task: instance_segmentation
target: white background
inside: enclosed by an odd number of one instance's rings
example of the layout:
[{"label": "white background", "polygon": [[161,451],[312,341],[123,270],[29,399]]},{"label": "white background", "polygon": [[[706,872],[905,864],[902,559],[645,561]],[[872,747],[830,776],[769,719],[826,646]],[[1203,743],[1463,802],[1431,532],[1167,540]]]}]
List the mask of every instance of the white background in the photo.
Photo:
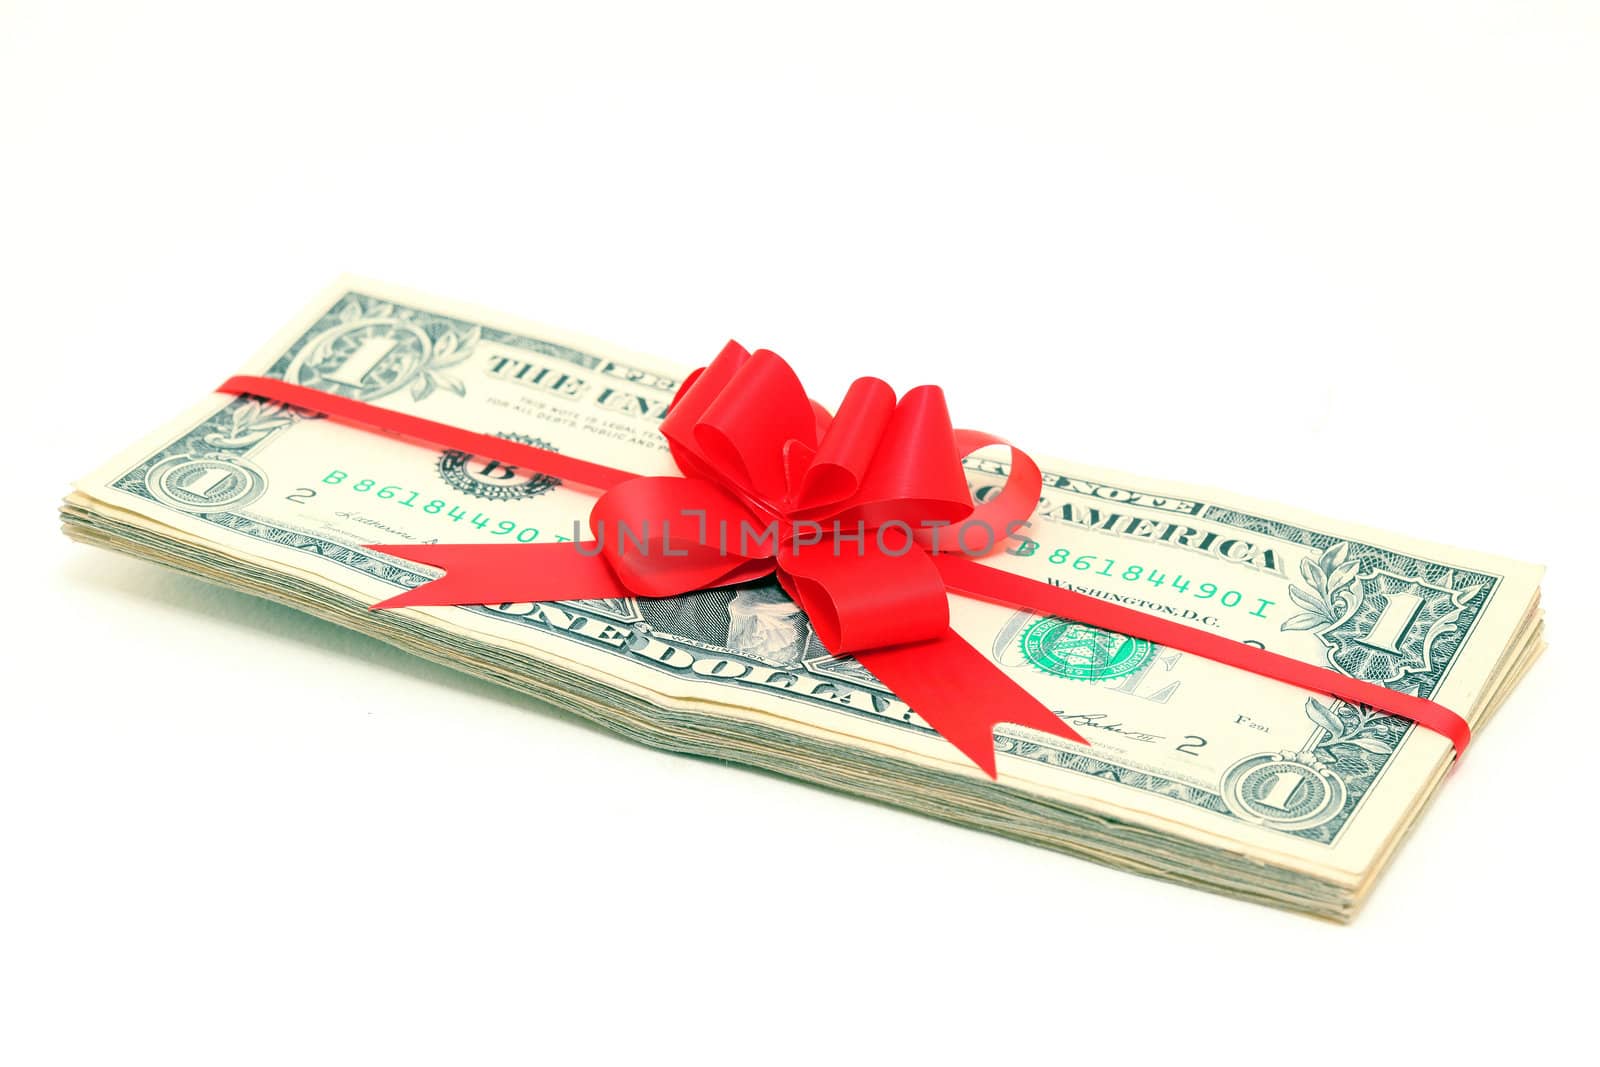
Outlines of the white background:
[{"label": "white background", "polygon": [[[1538,1060],[1588,1033],[1593,950],[1595,473],[1592,386],[1600,279],[1600,18],[1585,3],[1042,5],[700,4],[75,4],[0,4],[0,186],[8,699],[0,723],[0,1058],[12,1063],[566,1062],[576,1058],[885,1060],[1362,1062],[1469,1050]],[[1083,462],[1217,485],[1547,565],[1552,650],[1456,773],[1354,927],[1342,928],[1147,880],[739,769],[664,755],[298,615],[65,542],[51,512],[68,483],[203,394],[343,269],[471,300],[692,363],[732,336],[785,353],[824,398],[861,372],[950,388],[959,420]]]}]

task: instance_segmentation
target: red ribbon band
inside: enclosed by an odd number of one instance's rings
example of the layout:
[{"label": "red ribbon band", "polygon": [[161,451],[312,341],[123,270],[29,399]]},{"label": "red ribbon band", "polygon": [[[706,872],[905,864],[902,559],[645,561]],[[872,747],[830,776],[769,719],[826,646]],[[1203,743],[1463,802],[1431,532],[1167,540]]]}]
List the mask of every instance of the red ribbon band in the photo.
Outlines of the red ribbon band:
[{"label": "red ribbon band", "polygon": [[[596,540],[547,544],[374,545],[366,547],[444,570],[444,576],[373,606],[377,608],[674,595],[774,575],[805,613],[829,653],[854,657],[991,777],[997,776],[992,730],[1000,723],[1014,723],[1087,745],[1085,740],[949,627],[948,593],[953,592],[1117,632],[1411,720],[1448,738],[1460,755],[1471,737],[1464,719],[1436,703],[1175,622],[977,563],[971,556],[990,553],[1036,509],[1043,479],[1031,458],[999,437],[952,428],[941,390],[924,385],[899,398],[879,379],[858,378],[833,416],[808,398],[789,365],[770,351],[750,353],[731,341],[713,363],[688,377],[661,426],[683,477],[647,477],[274,379],[236,375],[217,391],[280,401],[365,430],[527,468],[602,492],[589,517]],[[999,492],[980,504],[970,496],[961,459],[990,444],[1012,447],[1011,473]],[[975,529],[982,545],[963,544]]]}]

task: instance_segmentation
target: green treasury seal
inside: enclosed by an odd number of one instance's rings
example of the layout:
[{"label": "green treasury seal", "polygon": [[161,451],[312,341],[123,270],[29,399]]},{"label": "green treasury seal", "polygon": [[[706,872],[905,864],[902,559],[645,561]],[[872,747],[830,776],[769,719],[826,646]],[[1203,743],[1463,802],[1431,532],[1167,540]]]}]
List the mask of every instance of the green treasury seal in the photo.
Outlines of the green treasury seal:
[{"label": "green treasury seal", "polygon": [[1135,673],[1153,657],[1154,646],[1148,641],[1053,617],[1038,618],[1024,629],[1020,637],[1020,649],[1027,662],[1043,672],[1070,679],[1097,681],[1113,680]]}]

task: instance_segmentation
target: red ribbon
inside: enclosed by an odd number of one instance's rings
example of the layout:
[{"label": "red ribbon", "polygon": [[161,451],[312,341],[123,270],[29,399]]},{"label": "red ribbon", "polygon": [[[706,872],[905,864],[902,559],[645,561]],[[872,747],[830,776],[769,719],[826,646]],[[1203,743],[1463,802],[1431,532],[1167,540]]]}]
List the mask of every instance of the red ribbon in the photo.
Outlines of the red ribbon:
[{"label": "red ribbon", "polygon": [[[878,378],[858,378],[833,416],[807,397],[791,367],[773,352],[748,352],[732,341],[711,364],[688,377],[661,426],[683,477],[645,477],[500,438],[475,433],[274,379],[243,376],[228,379],[219,392],[254,395],[311,410],[368,430],[524,467],[602,491],[589,516],[595,540],[544,544],[375,545],[367,547],[446,571],[442,577],[380,603],[374,608],[675,595],[775,575],[831,654],[853,656],[990,776],[997,774],[992,732],[998,723],[1014,723],[1084,744],[1089,743],[949,627],[948,593],[953,592],[1112,630],[1406,718],[1446,736],[1460,754],[1471,736],[1465,721],[1441,705],[1161,618],[979,564],[973,558],[996,550],[1037,507],[1042,477],[1031,457],[998,437],[952,427],[941,389],[923,385],[899,398]],[[1010,474],[998,493],[976,504],[966,484],[961,458],[991,444],[1011,447]]]}]

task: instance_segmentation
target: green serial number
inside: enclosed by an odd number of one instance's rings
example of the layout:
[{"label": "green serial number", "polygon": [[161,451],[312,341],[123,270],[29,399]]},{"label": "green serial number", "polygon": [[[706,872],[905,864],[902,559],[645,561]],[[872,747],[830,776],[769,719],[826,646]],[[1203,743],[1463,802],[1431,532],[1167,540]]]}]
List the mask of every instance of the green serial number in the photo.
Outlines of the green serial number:
[{"label": "green serial number", "polygon": [[[466,509],[439,498],[424,499],[421,492],[395,484],[379,485],[374,479],[366,478],[350,481],[349,473],[339,470],[332,470],[320,480],[325,485],[339,485],[354,493],[370,494],[375,498],[390,501],[396,507],[410,508],[431,515],[441,515],[455,522],[464,522],[497,536],[514,537],[517,542],[528,543],[538,540],[542,534],[539,528],[522,526],[510,520],[495,520],[481,511],[470,516]],[[554,534],[554,540],[563,541],[571,539]]]},{"label": "green serial number", "polygon": [[[1228,608],[1240,608],[1246,604],[1246,596],[1239,591],[1223,588],[1212,582],[1193,583],[1180,573],[1169,580],[1164,572],[1138,564],[1119,564],[1117,560],[1090,554],[1075,555],[1065,548],[1057,548],[1046,559],[1050,564],[1070,567],[1075,570],[1093,573],[1102,577],[1117,577],[1126,582],[1147,582],[1157,587],[1168,587],[1179,594],[1201,600],[1217,599],[1222,606]],[[1266,609],[1277,602],[1256,596],[1254,607],[1247,613],[1257,617],[1266,618]]]}]

